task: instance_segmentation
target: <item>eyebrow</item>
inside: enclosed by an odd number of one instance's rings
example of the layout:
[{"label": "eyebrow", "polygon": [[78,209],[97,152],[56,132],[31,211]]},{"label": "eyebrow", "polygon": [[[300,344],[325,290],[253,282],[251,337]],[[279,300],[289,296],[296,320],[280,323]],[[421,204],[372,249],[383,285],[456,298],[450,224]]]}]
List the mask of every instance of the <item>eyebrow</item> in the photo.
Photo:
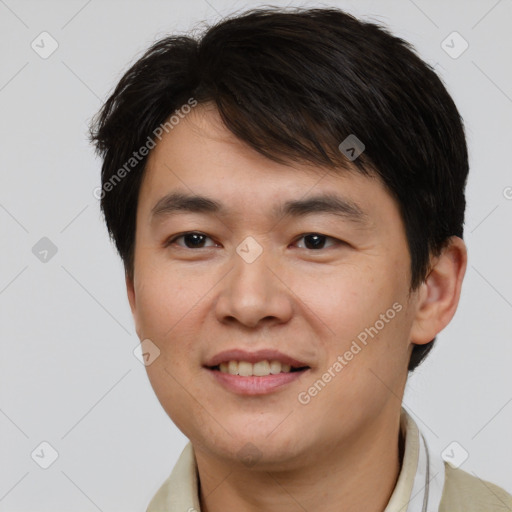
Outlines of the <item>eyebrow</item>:
[{"label": "eyebrow", "polygon": [[[319,194],[305,199],[289,200],[273,208],[272,213],[274,217],[290,216],[298,218],[317,213],[325,213],[341,217],[345,219],[362,225],[369,223],[369,217],[355,202],[332,193]],[[159,199],[151,211],[151,220],[172,216],[174,214],[186,212],[192,213],[213,214],[223,217],[233,215],[223,204],[212,198],[180,192],[172,192]]]}]

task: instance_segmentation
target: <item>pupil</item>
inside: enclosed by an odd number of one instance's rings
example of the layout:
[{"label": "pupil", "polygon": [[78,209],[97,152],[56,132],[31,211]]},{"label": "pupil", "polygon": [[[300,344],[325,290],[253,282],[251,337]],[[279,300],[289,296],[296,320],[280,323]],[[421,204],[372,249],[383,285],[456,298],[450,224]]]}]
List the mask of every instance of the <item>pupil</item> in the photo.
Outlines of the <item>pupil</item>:
[{"label": "pupil", "polygon": [[197,234],[189,234],[185,236],[185,240],[189,241],[192,239],[194,240],[191,245],[195,247],[197,247],[201,245],[204,241],[204,240],[199,239],[205,235]]},{"label": "pupil", "polygon": [[[325,240],[322,239],[326,238],[320,235],[319,235],[314,234],[316,235],[307,235],[305,236],[306,246],[308,248],[312,248],[316,249],[321,248]],[[312,243],[308,244],[308,239],[311,240],[311,239],[315,239],[316,241]],[[308,247],[308,245],[310,245],[313,247]]]}]

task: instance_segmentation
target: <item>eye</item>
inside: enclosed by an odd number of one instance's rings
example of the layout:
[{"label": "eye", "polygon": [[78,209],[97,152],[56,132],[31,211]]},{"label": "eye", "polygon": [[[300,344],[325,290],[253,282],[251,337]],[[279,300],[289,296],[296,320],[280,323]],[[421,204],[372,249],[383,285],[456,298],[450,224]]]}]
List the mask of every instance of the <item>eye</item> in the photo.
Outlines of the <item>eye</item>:
[{"label": "eye", "polygon": [[178,235],[170,239],[165,243],[165,247],[169,246],[176,242],[177,240],[182,239],[185,241],[185,247],[183,245],[177,244],[180,247],[189,248],[204,248],[204,243],[205,239],[212,239],[205,234],[198,232],[187,232],[180,235]]},{"label": "eye", "polygon": [[[198,249],[212,247],[216,247],[215,243],[209,246],[205,246],[205,240],[208,239],[213,240],[208,236],[199,232],[187,232],[177,235],[165,242],[165,247],[175,244],[178,240],[183,239],[185,245],[177,244],[179,247],[191,249]],[[298,240],[305,239],[305,247],[298,247],[313,250],[324,249],[326,240],[330,240],[334,242],[330,246],[335,246],[340,244],[344,244],[344,242],[335,238],[317,233],[310,233],[302,235]]]},{"label": "eye", "polygon": [[298,240],[302,239],[306,240],[306,249],[310,249],[314,250],[323,249],[325,244],[325,240],[329,239],[335,242],[331,245],[337,245],[345,243],[340,240],[324,235],[317,233],[309,233],[301,236]]}]

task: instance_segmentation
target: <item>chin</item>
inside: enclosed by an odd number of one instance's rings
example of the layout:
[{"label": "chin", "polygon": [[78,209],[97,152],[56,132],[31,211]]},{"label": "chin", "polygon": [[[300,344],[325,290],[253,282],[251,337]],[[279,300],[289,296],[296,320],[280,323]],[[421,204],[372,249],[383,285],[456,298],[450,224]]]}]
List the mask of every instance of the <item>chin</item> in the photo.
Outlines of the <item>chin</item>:
[{"label": "chin", "polygon": [[204,446],[211,455],[217,458],[225,460],[228,464],[235,464],[244,466],[248,469],[271,471],[293,469],[297,464],[297,460],[305,455],[304,451],[308,451],[305,445],[306,440],[302,438],[300,432],[290,430],[290,426],[284,427],[284,424],[276,428],[282,418],[275,422],[263,422],[259,425],[249,425],[245,423],[225,425],[226,429],[231,435],[223,430],[214,437],[204,432],[199,443]]}]

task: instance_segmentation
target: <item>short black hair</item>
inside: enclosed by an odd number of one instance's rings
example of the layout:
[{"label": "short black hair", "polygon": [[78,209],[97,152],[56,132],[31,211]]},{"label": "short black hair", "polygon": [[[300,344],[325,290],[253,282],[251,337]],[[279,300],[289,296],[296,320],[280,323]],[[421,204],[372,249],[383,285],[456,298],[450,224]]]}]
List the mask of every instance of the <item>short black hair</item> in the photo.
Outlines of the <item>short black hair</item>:
[{"label": "short black hair", "polygon": [[[149,145],[162,124],[170,128],[169,118],[192,100],[198,104],[213,103],[226,126],[235,136],[266,157],[279,163],[303,162],[340,171],[351,168],[366,175],[378,176],[397,202],[404,222],[410,255],[411,292],[425,280],[430,268],[431,257],[439,255],[451,236],[463,237],[468,158],[463,121],[450,95],[433,68],[419,57],[411,44],[395,36],[378,23],[360,20],[336,8],[283,8],[270,6],[246,11],[209,26],[199,37],[172,35],[157,41],[128,69],[91,123],[90,137],[103,161],[101,173],[101,207],[109,233],[123,261],[126,274],[133,279],[136,215],[138,195],[148,156],[133,158],[136,149]],[[351,135],[362,141],[365,150],[353,161],[338,147]],[[413,371],[431,350],[435,337],[430,343],[414,346],[408,369]]]}]

